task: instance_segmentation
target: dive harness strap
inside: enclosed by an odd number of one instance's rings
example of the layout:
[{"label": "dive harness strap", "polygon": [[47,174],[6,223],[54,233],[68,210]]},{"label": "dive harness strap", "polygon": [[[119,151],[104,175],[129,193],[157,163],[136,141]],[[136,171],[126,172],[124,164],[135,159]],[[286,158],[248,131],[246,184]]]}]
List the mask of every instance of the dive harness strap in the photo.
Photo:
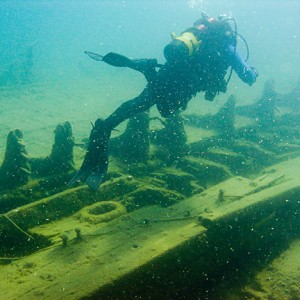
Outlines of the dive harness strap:
[{"label": "dive harness strap", "polygon": [[182,35],[178,36],[174,33],[171,34],[172,39],[178,40],[184,43],[186,46],[189,52],[189,56],[191,56],[193,55],[195,51],[197,51],[199,47],[202,42],[201,40],[198,41],[196,37],[193,33],[189,32],[184,32]]}]

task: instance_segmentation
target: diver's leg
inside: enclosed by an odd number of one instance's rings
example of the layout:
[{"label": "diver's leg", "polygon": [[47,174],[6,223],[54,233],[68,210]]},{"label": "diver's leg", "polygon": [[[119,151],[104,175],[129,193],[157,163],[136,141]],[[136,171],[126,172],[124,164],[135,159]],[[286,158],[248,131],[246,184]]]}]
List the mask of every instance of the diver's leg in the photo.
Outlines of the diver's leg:
[{"label": "diver's leg", "polygon": [[155,100],[153,96],[152,98],[151,91],[147,87],[139,96],[131,100],[129,100],[120,105],[108,118],[104,120],[105,125],[107,129],[111,130],[127,119],[129,119],[133,117],[139,113],[143,112],[149,109],[155,104]]},{"label": "diver's leg", "polygon": [[93,128],[90,134],[88,148],[84,160],[80,169],[70,182],[69,186],[79,180],[84,180],[93,190],[97,190],[105,178],[108,166],[108,143],[112,129],[117,126],[125,120],[130,118],[141,112],[147,110],[154,105],[154,101],[149,92],[147,87],[139,96],[122,104],[119,108],[105,120],[97,119]]}]

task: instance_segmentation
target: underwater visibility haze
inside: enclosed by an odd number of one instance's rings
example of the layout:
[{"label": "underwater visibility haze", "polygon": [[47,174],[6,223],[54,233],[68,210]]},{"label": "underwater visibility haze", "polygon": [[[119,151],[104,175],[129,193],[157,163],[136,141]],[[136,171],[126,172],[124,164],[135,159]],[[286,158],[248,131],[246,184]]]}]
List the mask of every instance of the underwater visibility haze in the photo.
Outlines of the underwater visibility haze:
[{"label": "underwater visibility haze", "polygon": [[[300,298],[299,272],[300,194],[300,2],[292,0],[265,1],[211,0],[139,1],[135,0],[71,1],[10,1],[2,0],[0,4],[0,274],[0,299],[296,299]],[[151,59],[158,70],[165,64],[164,47],[172,41],[171,33],[179,35],[203,15],[203,11],[213,18],[224,15],[235,20],[229,24],[237,27],[237,51],[258,74],[256,82],[250,86],[242,82],[235,72],[228,70],[225,79],[229,79],[226,93],[217,93],[214,101],[206,101],[204,91],[194,96],[183,110],[163,118],[155,107],[120,124],[112,132],[107,151],[109,162],[102,163],[100,188],[93,192],[84,184],[74,180],[68,185],[83,161],[89,145],[89,134],[98,118],[107,118],[122,103],[139,95],[150,80],[130,64],[137,59]],[[115,67],[121,64],[131,67]]]}]

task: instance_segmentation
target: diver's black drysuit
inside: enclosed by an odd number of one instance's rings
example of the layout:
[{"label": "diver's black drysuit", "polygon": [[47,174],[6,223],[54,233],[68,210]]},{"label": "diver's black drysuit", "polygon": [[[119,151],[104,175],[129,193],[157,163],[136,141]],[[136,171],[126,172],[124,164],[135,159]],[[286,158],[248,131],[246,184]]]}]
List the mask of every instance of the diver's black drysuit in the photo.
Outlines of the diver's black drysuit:
[{"label": "diver's black drysuit", "polygon": [[125,120],[133,117],[137,114],[146,110],[156,105],[161,115],[166,117],[181,108],[185,108],[189,100],[199,92],[204,90],[206,99],[212,101],[216,94],[220,92],[226,92],[226,82],[224,78],[227,70],[230,66],[246,84],[252,85],[256,79],[256,72],[246,64],[246,63],[235,50],[232,45],[229,45],[220,52],[215,50],[204,52],[204,50],[189,60],[174,64],[167,61],[165,65],[158,71],[156,76],[152,78],[140,95],[133,99],[127,101],[120,105],[108,118],[104,120],[106,127],[111,130],[117,126]]},{"label": "diver's black drysuit", "polygon": [[[158,72],[151,72],[151,76],[146,76],[148,83],[146,87],[139,96],[122,104],[106,120],[98,119],[90,134],[90,141],[87,153],[80,169],[71,181],[73,183],[78,180],[82,179],[93,189],[97,189],[104,180],[108,164],[108,154],[107,145],[112,130],[125,120],[133,117],[139,113],[147,110],[156,105],[161,115],[166,117],[178,110],[186,107],[189,100],[199,92],[204,90],[206,99],[212,101],[218,92],[226,92],[226,83],[225,76],[228,68],[231,66],[238,75],[241,80],[250,85],[256,81],[257,74],[255,70],[249,67],[236,51],[236,46],[231,37],[227,39],[228,25],[224,23],[225,27],[219,22],[224,28],[222,35],[217,33],[216,38],[202,38],[201,32],[193,28],[187,30],[188,34],[192,32],[194,37],[199,34],[202,41],[200,47],[196,46],[192,55],[177,51],[177,45],[183,46],[183,51],[187,52],[187,47],[182,43],[180,39],[174,40],[164,48],[164,53],[167,60],[166,64],[161,67]],[[133,69],[137,69],[133,64]],[[190,39],[189,35],[185,38]],[[191,41],[187,40],[187,44]]]}]

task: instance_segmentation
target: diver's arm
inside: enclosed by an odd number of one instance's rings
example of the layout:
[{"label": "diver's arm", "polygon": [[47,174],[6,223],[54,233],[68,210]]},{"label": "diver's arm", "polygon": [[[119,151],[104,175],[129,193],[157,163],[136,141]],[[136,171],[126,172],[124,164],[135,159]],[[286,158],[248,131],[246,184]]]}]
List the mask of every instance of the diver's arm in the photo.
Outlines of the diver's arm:
[{"label": "diver's arm", "polygon": [[234,48],[232,45],[229,45],[229,50],[231,58],[231,65],[241,80],[246,83],[250,86],[255,82],[258,75],[257,71],[253,68],[252,68],[248,65]]}]

